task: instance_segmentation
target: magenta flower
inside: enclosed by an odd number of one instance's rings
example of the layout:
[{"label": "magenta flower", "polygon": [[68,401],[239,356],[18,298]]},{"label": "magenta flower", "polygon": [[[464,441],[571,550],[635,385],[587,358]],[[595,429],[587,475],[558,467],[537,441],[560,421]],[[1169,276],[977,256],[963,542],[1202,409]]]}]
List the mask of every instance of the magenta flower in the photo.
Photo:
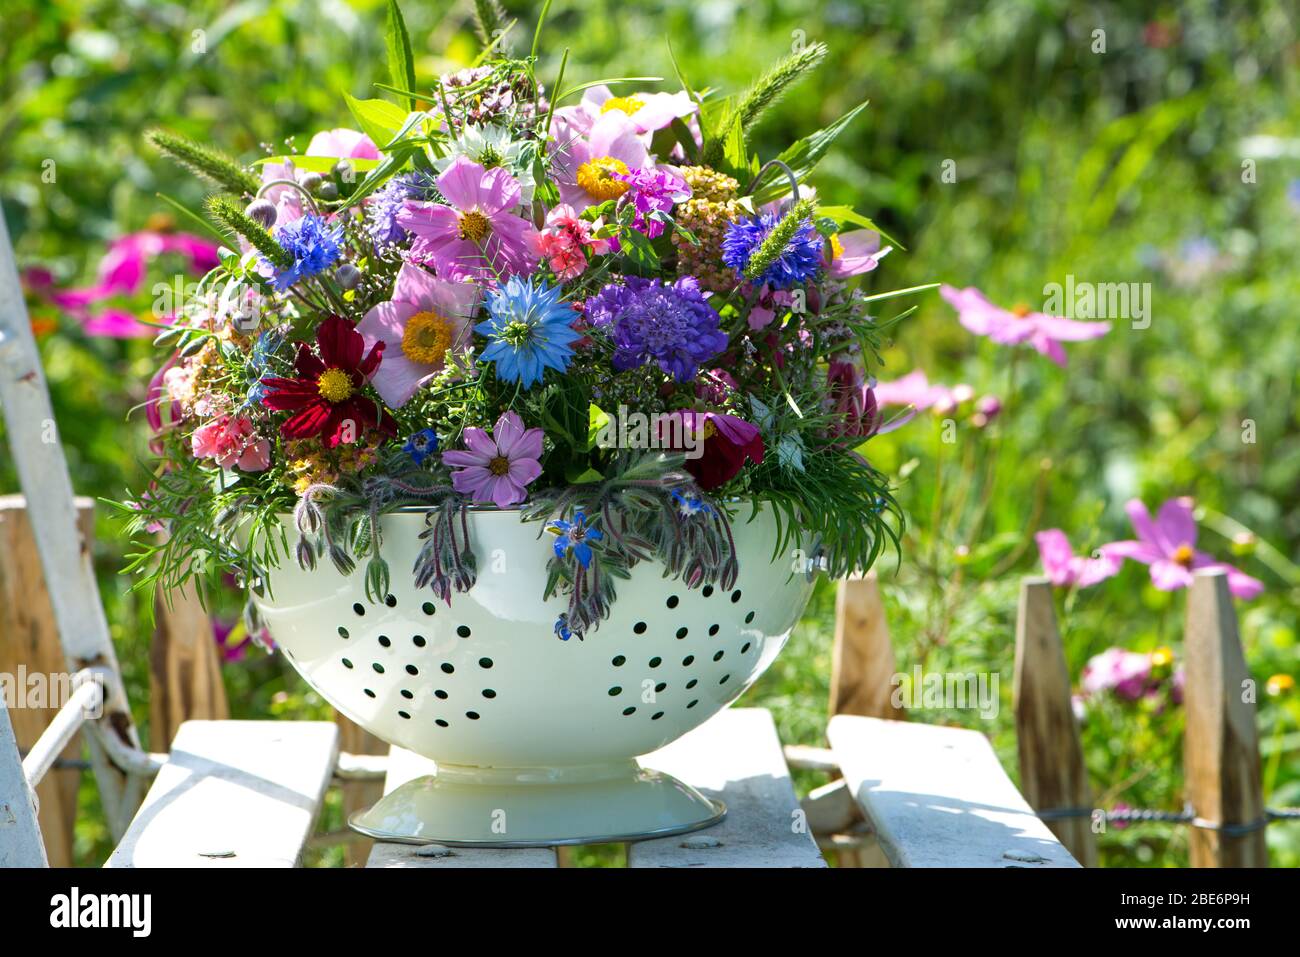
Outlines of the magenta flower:
[{"label": "magenta flower", "polygon": [[243,416],[221,415],[196,429],[191,438],[192,451],[196,458],[212,459],[221,467],[227,469],[237,466],[242,470],[251,472],[262,471],[270,466],[270,442],[256,434],[251,420]]},{"label": "magenta flower", "polygon": [[1171,591],[1187,587],[1193,582],[1193,571],[1201,569],[1221,570],[1226,573],[1230,591],[1236,597],[1246,600],[1254,598],[1264,590],[1262,582],[1195,548],[1198,530],[1192,515],[1193,499],[1185,497],[1166,501],[1160,508],[1154,522],[1143,502],[1135,499],[1126,504],[1126,509],[1139,539],[1115,542],[1101,547],[1100,552],[1104,556],[1121,560],[1130,559],[1149,565],[1152,584],[1159,590]]},{"label": "magenta flower", "polygon": [[442,368],[447,351],[464,345],[469,340],[472,321],[479,304],[480,289],[477,285],[435,278],[420,266],[407,263],[399,269],[392,300],[375,305],[356,326],[368,350],[380,341],[385,344],[383,361],[372,377],[371,383],[389,407],[400,408]]},{"label": "magenta flower", "polygon": [[998,344],[1009,345],[1028,342],[1037,352],[1048,357],[1059,366],[1064,367],[1068,362],[1061,342],[1084,341],[1101,337],[1110,330],[1110,323],[1078,321],[1031,311],[1024,305],[1007,310],[993,304],[975,287],[960,289],[945,285],[939,290],[944,299],[959,312],[959,322],[974,334],[986,336]]},{"label": "magenta flower", "polygon": [[531,271],[537,262],[535,228],[525,219],[510,212],[521,203],[521,184],[500,166],[491,170],[460,156],[437,179],[438,190],[450,205],[408,200],[395,219],[398,224],[413,234],[412,257],[418,261],[431,262],[443,279],[478,281],[501,279]]},{"label": "magenta flower", "polygon": [[653,239],[662,234],[665,227],[663,221],[651,215],[656,212],[668,213],[677,204],[685,201],[691,197],[692,189],[683,179],[663,169],[639,169],[624,173],[614,173],[613,178],[630,186],[630,190],[619,199],[620,208],[630,203],[636,211],[632,226]]},{"label": "magenta flower", "polygon": [[973,389],[968,385],[962,384],[952,387],[930,383],[923,370],[916,370],[900,379],[888,382],[878,382],[874,389],[876,400],[881,406],[913,406],[918,412],[929,408],[941,414],[953,411],[961,404],[973,398]]},{"label": "magenta flower", "polygon": [[1119,570],[1121,562],[1117,557],[1104,555],[1096,558],[1076,555],[1065,533],[1058,529],[1050,529],[1037,533],[1035,538],[1045,573],[1054,586],[1086,588],[1115,575]]},{"label": "magenta flower", "polygon": [[617,111],[605,115],[595,122],[585,136],[563,123],[557,124],[556,145],[552,158],[554,176],[559,185],[562,201],[580,213],[590,206],[621,197],[633,187],[628,183],[616,178],[614,174],[626,174],[652,165],[646,146],[627,117]]},{"label": "magenta flower", "polygon": [[827,276],[833,279],[845,279],[874,270],[882,259],[891,251],[892,247],[881,247],[881,236],[873,230],[862,229],[833,234],[828,241]]},{"label": "magenta flower", "polygon": [[378,160],[379,151],[369,137],[358,131],[346,128],[337,128],[316,133],[308,145],[306,155],[352,159],[352,158]]},{"label": "magenta flower", "polygon": [[453,468],[452,483],[456,491],[470,495],[476,503],[494,503],[502,509],[526,500],[527,494],[525,487],[540,476],[542,471],[539,461],[542,452],[543,430],[539,428],[525,429],[521,419],[514,411],[507,411],[497,420],[491,437],[482,429],[466,428],[463,438],[470,451],[449,451],[442,455],[443,463]]},{"label": "magenta flower", "polygon": [[1081,685],[1086,694],[1095,694],[1109,691],[1124,699],[1131,701],[1139,700],[1147,692],[1152,676],[1152,656],[1147,653],[1129,652],[1115,646],[1091,658],[1082,671]]},{"label": "magenta flower", "polygon": [[615,96],[607,86],[599,85],[586,90],[581,101],[577,106],[561,108],[555,111],[555,117],[584,135],[603,117],[611,113],[618,113],[626,117],[638,133],[648,133],[670,126],[673,119],[689,117],[698,110],[698,105],[685,90],[674,93],[636,93],[625,96]]}]

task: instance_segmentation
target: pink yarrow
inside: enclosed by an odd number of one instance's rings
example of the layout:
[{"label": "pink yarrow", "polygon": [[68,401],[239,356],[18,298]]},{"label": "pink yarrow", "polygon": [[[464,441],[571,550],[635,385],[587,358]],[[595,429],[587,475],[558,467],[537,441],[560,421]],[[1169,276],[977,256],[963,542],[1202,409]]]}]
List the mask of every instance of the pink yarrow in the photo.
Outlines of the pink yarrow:
[{"label": "pink yarrow", "polygon": [[525,429],[521,419],[514,411],[507,411],[496,421],[491,437],[482,429],[466,428],[463,437],[469,451],[450,451],[443,454],[442,462],[454,469],[451,482],[456,491],[470,495],[476,503],[493,503],[504,509],[524,501],[527,496],[526,486],[539,477],[542,471],[539,461],[543,446],[543,430],[539,428]]}]

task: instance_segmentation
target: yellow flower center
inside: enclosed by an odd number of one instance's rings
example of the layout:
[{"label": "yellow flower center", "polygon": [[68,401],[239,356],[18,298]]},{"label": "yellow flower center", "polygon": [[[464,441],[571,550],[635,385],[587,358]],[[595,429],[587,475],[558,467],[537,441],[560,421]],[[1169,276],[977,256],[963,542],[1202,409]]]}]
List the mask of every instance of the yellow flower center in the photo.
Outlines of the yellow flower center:
[{"label": "yellow flower center", "polygon": [[1191,569],[1195,555],[1194,549],[1188,544],[1181,544],[1175,551],[1173,557],[1174,562],[1186,568]]},{"label": "yellow flower center", "polygon": [[1173,652],[1168,646],[1161,646],[1153,651],[1151,657],[1151,662],[1152,666],[1157,668],[1169,666],[1173,660]]},{"label": "yellow flower center", "polygon": [[716,424],[711,420],[706,419],[702,431],[702,439],[707,440],[713,438],[717,432]]},{"label": "yellow flower center", "polygon": [[578,186],[598,201],[604,201],[618,198],[629,189],[629,184],[613,178],[613,173],[624,174],[628,173],[628,167],[622,161],[610,156],[604,156],[584,162],[578,169],[576,177]]},{"label": "yellow flower center", "polygon": [[1010,310],[1012,314],[1019,318],[1026,318],[1032,311],[1028,305],[1021,303],[1016,305]]},{"label": "yellow flower center", "polygon": [[1296,684],[1295,680],[1291,675],[1285,674],[1275,674],[1270,677],[1266,684],[1266,689],[1268,694],[1275,697],[1294,690]]},{"label": "yellow flower center", "polygon": [[510,465],[508,458],[504,456],[497,456],[492,459],[489,464],[489,469],[494,476],[503,476],[508,474]]},{"label": "yellow flower center", "polygon": [[491,232],[491,223],[485,215],[477,210],[461,213],[459,224],[459,237],[464,240],[468,240],[480,244]]},{"label": "yellow flower center", "polygon": [[426,311],[417,313],[408,319],[402,338],[402,351],[405,357],[419,363],[434,365],[441,364],[447,351],[452,345],[454,326],[451,320],[435,312]]},{"label": "yellow flower center", "polygon": [[830,235],[829,241],[831,250],[831,258],[834,260],[842,258],[844,253],[844,249],[838,233]]},{"label": "yellow flower center", "polygon": [[615,110],[621,111],[628,115],[634,114],[646,104],[639,96],[633,95],[625,97],[612,97],[606,100],[599,111],[603,114]]},{"label": "yellow flower center", "polygon": [[338,403],[346,400],[351,397],[354,391],[351,376],[345,371],[335,368],[330,368],[321,373],[317,381],[318,394],[331,403]]}]

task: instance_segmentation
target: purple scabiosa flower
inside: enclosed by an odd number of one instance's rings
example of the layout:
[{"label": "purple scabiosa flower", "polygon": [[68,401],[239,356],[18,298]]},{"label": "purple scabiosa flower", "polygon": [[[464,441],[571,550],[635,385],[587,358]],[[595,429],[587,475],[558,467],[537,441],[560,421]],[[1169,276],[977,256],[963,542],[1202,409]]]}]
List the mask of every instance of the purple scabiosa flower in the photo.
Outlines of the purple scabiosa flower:
[{"label": "purple scabiosa flower", "polygon": [[341,254],[344,231],[341,224],[329,225],[324,218],[312,215],[305,215],[281,227],[275,233],[276,239],[294,261],[288,269],[278,270],[263,258],[262,267],[272,270],[272,283],[277,291],[282,292],[300,280],[321,273],[335,262]]},{"label": "purple scabiosa flower", "polygon": [[[754,282],[758,285],[766,285],[776,289],[788,289],[816,278],[823,267],[823,240],[810,218],[799,225],[783,250]],[[740,219],[729,226],[721,244],[723,262],[736,271],[738,276],[743,276],[754,254],[781,220],[783,216],[773,210],[756,217]]]},{"label": "purple scabiosa flower", "polygon": [[624,371],[655,361],[662,371],[681,383],[695,378],[701,364],[723,351],[728,343],[727,336],[719,330],[720,317],[704,298],[695,277],[682,277],[672,283],[629,276],[624,286],[609,284],[586,303],[585,314],[591,326],[608,328],[615,348],[612,363],[615,370]]},{"label": "purple scabiosa flower", "polygon": [[620,198],[620,206],[633,205],[636,211],[633,227],[653,239],[661,235],[665,227],[661,220],[651,216],[655,212],[668,212],[677,204],[688,200],[692,195],[692,189],[683,179],[663,169],[636,169],[625,173],[611,173],[613,178],[629,185],[629,190]]}]

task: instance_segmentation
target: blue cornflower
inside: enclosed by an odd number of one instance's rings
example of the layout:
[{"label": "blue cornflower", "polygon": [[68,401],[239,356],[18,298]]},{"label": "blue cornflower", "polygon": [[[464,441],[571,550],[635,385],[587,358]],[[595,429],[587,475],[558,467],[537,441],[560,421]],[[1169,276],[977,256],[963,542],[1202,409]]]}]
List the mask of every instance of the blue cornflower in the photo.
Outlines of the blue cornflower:
[{"label": "blue cornflower", "polygon": [[[785,249],[755,281],[755,285],[766,285],[776,289],[788,289],[816,278],[822,268],[824,240],[816,230],[812,220],[808,219],[801,224],[788,243]],[[721,244],[723,262],[743,276],[752,256],[783,216],[775,212],[766,212],[755,218],[742,218],[729,226]]]},{"label": "blue cornflower", "polygon": [[474,330],[491,340],[480,356],[482,360],[494,362],[496,374],[502,380],[520,382],[525,389],[541,381],[545,368],[552,368],[562,372],[566,370],[573,352],[571,344],[582,336],[571,325],[578,316],[570,306],[560,301],[561,290],[559,286],[552,287],[543,281],[537,283],[514,276],[488,296],[486,307],[490,318],[477,324]]},{"label": "blue cornflower", "polygon": [[276,271],[272,282],[276,290],[282,292],[300,280],[321,273],[336,261],[341,254],[344,231],[342,224],[331,226],[321,217],[310,215],[304,216],[279,228],[274,235],[277,241],[293,259],[293,263],[288,269]]},{"label": "blue cornflower", "polygon": [[678,504],[678,511],[685,517],[689,518],[699,515],[710,515],[714,513],[714,508],[698,496],[692,493],[683,494],[674,489],[671,493]]},{"label": "blue cornflower", "polygon": [[584,568],[590,565],[593,553],[587,541],[596,541],[603,538],[602,533],[597,529],[587,527],[584,513],[576,512],[571,523],[557,518],[547,524],[546,529],[558,536],[554,545],[555,556],[562,558],[571,550]]},{"label": "blue cornflower", "polygon": [[426,458],[438,450],[438,439],[434,429],[427,428],[411,435],[403,446],[403,450],[410,456],[417,466],[422,465]]}]

